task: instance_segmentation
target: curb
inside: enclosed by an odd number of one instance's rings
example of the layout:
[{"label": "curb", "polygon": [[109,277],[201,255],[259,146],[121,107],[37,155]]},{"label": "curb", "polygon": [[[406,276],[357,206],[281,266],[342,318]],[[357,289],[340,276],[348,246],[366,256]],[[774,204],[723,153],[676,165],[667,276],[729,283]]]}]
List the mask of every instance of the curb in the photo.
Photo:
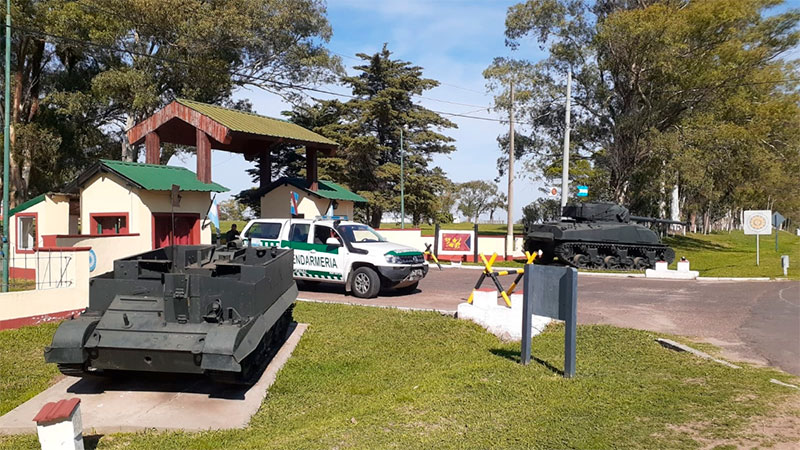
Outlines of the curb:
[{"label": "curb", "polygon": [[365,304],[356,302],[332,301],[323,300],[307,299],[298,297],[296,301],[311,303],[336,304],[350,306],[358,306],[400,310],[405,311],[435,312],[441,314],[455,317],[457,311],[453,310],[446,310],[430,308],[422,308],[387,305],[381,305]]}]

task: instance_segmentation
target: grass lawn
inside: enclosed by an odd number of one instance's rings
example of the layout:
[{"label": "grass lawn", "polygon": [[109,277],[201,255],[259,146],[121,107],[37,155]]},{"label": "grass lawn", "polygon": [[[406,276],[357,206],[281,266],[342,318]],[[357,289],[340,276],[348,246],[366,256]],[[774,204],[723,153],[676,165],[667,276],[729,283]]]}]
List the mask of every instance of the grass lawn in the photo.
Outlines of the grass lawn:
[{"label": "grass lawn", "polygon": [[664,242],[675,249],[677,260],[683,255],[688,259],[693,270],[699,270],[701,276],[718,277],[758,277],[783,278],[780,260],[780,255],[790,255],[790,265],[787,276],[792,279],[800,279],[800,237],[784,231],[780,232],[778,239],[778,252],[775,251],[775,234],[760,237],[760,265],[756,267],[756,236],[744,235],[742,231],[734,231],[730,233],[723,232],[706,235],[698,234],[687,234],[687,236],[676,236],[667,238]]},{"label": "grass lawn", "polygon": [[[563,327],[555,326],[533,340],[533,354],[537,361],[525,368],[518,364],[519,343],[503,343],[474,324],[433,313],[321,304],[299,303],[295,310],[296,320],[311,324],[247,429],[196,433],[154,432],[102,436],[97,448],[151,449],[224,448],[522,448],[695,448],[706,445],[752,443],[768,445],[787,439],[772,434],[774,427],[753,426],[753,420],[766,420],[776,408],[787,429],[797,431],[800,392],[768,382],[771,377],[797,384],[800,380],[771,369],[745,367],[738,370],[664,349],[655,343],[653,333],[603,326],[579,326],[577,378],[567,381],[558,372],[563,366]],[[8,410],[51,382],[55,371],[42,363],[41,351],[54,327],[50,325],[0,333],[3,351],[0,366],[3,383],[2,411]],[[0,437],[1,448],[37,448],[35,435],[20,437]],[[796,409],[782,408],[790,400]]]}]

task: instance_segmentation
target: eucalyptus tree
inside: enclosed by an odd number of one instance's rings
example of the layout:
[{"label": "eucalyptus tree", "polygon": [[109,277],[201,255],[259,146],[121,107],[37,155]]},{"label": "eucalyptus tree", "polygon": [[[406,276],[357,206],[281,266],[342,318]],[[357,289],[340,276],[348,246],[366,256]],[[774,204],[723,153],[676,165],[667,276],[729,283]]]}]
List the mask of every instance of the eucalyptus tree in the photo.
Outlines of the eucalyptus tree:
[{"label": "eucalyptus tree", "polygon": [[[754,188],[750,181],[758,174],[775,173],[790,174],[798,153],[797,139],[790,139],[794,132],[783,128],[787,121],[797,123],[797,68],[780,58],[799,43],[797,25],[800,13],[793,10],[776,13],[769,9],[782,3],[775,0],[600,0],[593,2],[570,0],[530,0],[510,7],[506,19],[506,44],[515,49],[528,49],[533,39],[548,56],[537,62],[522,59],[498,58],[484,71],[490,87],[498,93],[498,108],[507,105],[506,80],[513,77],[519,102],[516,106],[533,141],[531,156],[536,166],[549,170],[561,155],[566,71],[573,71],[573,129],[571,154],[592,164],[594,182],[604,176],[609,199],[645,207],[662,201],[668,186],[679,182],[692,193],[707,192],[708,201],[740,202],[749,196],[756,202],[765,203],[770,195],[764,187]],[[738,156],[731,156],[734,134],[750,137]],[[684,171],[703,169],[705,161],[713,165],[706,180]],[[697,158],[687,158],[692,151],[704,153]],[[692,203],[694,196],[684,196],[685,202]],[[781,110],[785,115],[763,112]],[[719,144],[724,135],[728,144]]]}]

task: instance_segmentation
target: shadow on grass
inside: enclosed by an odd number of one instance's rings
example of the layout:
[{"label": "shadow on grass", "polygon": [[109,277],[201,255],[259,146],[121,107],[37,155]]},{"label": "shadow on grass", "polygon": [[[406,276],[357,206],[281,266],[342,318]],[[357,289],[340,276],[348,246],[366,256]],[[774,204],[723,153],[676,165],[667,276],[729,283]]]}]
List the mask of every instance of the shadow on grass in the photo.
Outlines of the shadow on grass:
[{"label": "shadow on grass", "polygon": [[673,247],[680,247],[681,249],[692,250],[702,250],[725,251],[735,251],[735,249],[700,239],[684,236],[674,236],[665,240],[665,243]]},{"label": "shadow on grass", "polygon": [[[490,350],[491,353],[497,356],[505,358],[510,360],[516,363],[520,363],[521,359],[520,352],[512,350],[495,348]],[[564,376],[564,371],[556,367],[549,362],[532,355],[530,360],[546,368],[552,372],[561,376]]]},{"label": "shadow on grass", "polygon": [[83,438],[84,450],[92,450],[96,449],[99,444],[100,440],[105,436],[101,434],[95,435],[84,435]]}]

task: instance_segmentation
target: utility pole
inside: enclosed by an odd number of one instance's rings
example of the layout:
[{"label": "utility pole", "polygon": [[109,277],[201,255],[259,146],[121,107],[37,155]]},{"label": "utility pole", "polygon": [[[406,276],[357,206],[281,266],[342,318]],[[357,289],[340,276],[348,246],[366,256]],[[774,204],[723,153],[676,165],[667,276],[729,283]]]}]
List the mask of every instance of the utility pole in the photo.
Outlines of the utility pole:
[{"label": "utility pole", "polygon": [[513,244],[514,240],[513,233],[513,189],[514,167],[514,100],[515,102],[513,79],[510,83],[510,97],[509,120],[510,129],[509,134],[509,157],[507,199],[507,229],[506,256],[510,256],[513,251]]},{"label": "utility pole", "polygon": [[404,229],[405,222],[404,203],[404,162],[403,139],[403,133],[404,125],[400,131],[400,172],[401,181],[400,179],[401,202],[401,229]]},{"label": "utility pole", "polygon": [[570,112],[571,90],[571,67],[568,72],[566,100],[565,123],[565,130],[563,148],[562,180],[561,197],[561,207],[566,206],[569,195],[569,184],[568,180],[569,170],[569,156],[570,134]]},{"label": "utility pole", "polygon": [[11,84],[10,70],[11,58],[11,0],[6,0],[6,6],[5,51],[5,78],[4,121],[4,135],[3,188],[3,214],[2,247],[3,259],[2,268],[3,272],[2,283],[2,292],[8,292],[9,288],[9,225],[10,221],[9,214],[9,169],[10,147],[10,100],[11,92],[10,88]]}]

